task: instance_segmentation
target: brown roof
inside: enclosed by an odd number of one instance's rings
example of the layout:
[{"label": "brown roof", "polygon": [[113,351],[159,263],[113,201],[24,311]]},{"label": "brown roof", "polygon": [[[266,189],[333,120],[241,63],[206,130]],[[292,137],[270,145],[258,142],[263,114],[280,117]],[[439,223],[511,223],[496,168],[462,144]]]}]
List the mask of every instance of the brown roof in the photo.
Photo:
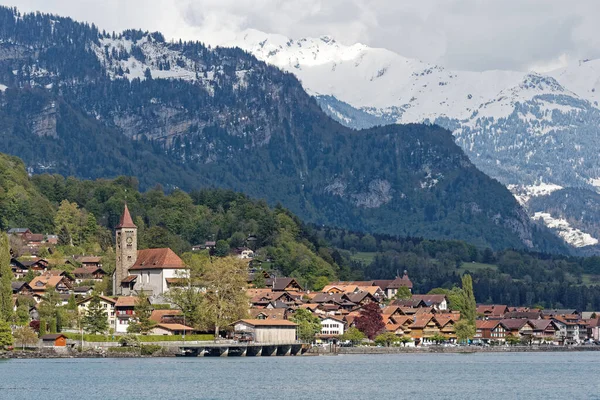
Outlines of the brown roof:
[{"label": "brown roof", "polygon": [[254,326],[297,326],[297,324],[291,321],[285,320],[276,320],[270,319],[266,320],[254,319],[243,319],[234,323],[242,322],[249,325]]},{"label": "brown roof", "polygon": [[443,295],[413,295],[412,298],[414,300],[420,300],[424,301],[427,305],[435,304],[439,304],[443,302],[446,298],[446,296],[442,294]]},{"label": "brown roof", "polygon": [[33,279],[29,284],[33,291],[47,290],[45,289],[48,287],[54,288],[62,281],[63,277],[61,276],[50,276],[44,275],[46,276],[38,276]]},{"label": "brown roof", "polygon": [[283,320],[285,316],[285,309],[281,308],[277,308],[275,309],[250,309],[250,315],[253,319],[257,319],[257,317],[261,314],[263,314],[266,318],[270,320],[277,319]]},{"label": "brown roof", "polygon": [[195,329],[191,327],[176,323],[160,323],[155,326],[171,331],[184,331],[182,330],[190,331],[194,331]]},{"label": "brown roof", "polygon": [[105,271],[100,268],[101,267],[87,266],[89,267],[85,267],[77,268],[73,270],[73,274],[78,277],[91,275],[99,271],[106,274]]},{"label": "brown roof", "polygon": [[155,322],[160,323],[164,317],[182,315],[182,314],[181,310],[176,310],[169,309],[165,310],[153,310],[150,317],[149,318],[150,320]]},{"label": "brown roof", "polygon": [[162,248],[158,249],[154,249],[138,250],[137,259],[134,265],[129,269],[132,270],[159,269],[182,269],[186,267],[180,257],[168,248]]},{"label": "brown roof", "polygon": [[[113,298],[102,295],[97,296],[102,300],[103,300],[109,303],[114,304],[116,303],[116,300]],[[93,297],[94,296],[90,296],[77,302],[77,304],[81,304],[90,301]]]},{"label": "brown roof", "polygon": [[129,283],[136,280],[138,276],[136,275],[129,275],[120,282],[125,283]]},{"label": "brown roof", "polygon": [[66,339],[66,336],[62,334],[58,333],[59,334],[46,334],[42,336],[41,337],[42,340],[55,340],[61,337],[65,337]]},{"label": "brown roof", "polygon": [[117,229],[122,228],[137,228],[137,227],[133,222],[130,213],[126,204],[125,205],[124,210],[119,223],[116,227]]},{"label": "brown roof", "polygon": [[135,306],[136,301],[138,297],[132,296],[121,296],[123,297],[118,297],[116,303],[116,307],[130,307]]},{"label": "brown roof", "polygon": [[77,260],[78,261],[82,263],[100,263],[102,259],[101,257],[95,256],[81,256],[83,257],[78,257]]}]

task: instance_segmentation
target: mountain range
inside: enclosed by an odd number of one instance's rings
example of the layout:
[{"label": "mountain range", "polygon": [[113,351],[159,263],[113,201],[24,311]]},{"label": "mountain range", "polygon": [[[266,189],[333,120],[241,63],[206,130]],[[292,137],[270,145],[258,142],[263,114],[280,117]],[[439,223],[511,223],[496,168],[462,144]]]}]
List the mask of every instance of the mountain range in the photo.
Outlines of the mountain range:
[{"label": "mountain range", "polygon": [[[372,48],[362,44],[344,45],[328,36],[295,40],[279,35],[248,30],[243,32],[234,40],[221,44],[242,48],[264,61],[295,74],[308,92],[316,98],[324,111],[335,120],[354,129],[400,123],[436,124],[452,131],[456,142],[480,170],[506,184],[520,200],[545,196],[549,184],[556,192],[554,196],[578,197],[577,204],[584,204],[583,199],[595,198],[600,188],[600,140],[600,60],[582,60],[576,64],[545,73],[494,70],[478,72],[449,70],[439,66],[404,57],[386,49]],[[544,201],[522,202],[532,218],[542,221],[570,244],[580,248],[598,244],[600,225],[592,224],[584,207],[541,208]]]},{"label": "mountain range", "polygon": [[235,48],[212,48],[199,42],[167,42],[161,34],[130,30],[118,34],[103,32],[95,26],[48,14],[21,14],[15,9],[0,7],[0,151],[20,156],[31,173],[57,173],[85,178],[100,178],[127,175],[138,177],[142,189],[161,184],[169,188],[225,187],[286,206],[307,221],[369,232],[437,238],[464,239],[481,247],[504,248],[509,247],[568,253],[568,249],[542,225],[530,219],[505,186],[478,170],[454,141],[450,131],[435,125],[420,124],[392,125],[356,131],[340,124],[324,113],[315,99],[307,94],[296,77]]}]

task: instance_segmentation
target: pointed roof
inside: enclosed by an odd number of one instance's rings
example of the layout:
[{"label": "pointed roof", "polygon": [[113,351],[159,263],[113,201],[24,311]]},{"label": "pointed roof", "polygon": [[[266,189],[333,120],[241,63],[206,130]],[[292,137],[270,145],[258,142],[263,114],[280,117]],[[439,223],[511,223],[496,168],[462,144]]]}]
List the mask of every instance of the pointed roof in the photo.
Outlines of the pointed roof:
[{"label": "pointed roof", "polygon": [[165,269],[184,269],[185,265],[179,256],[177,256],[170,248],[161,248],[157,249],[151,249],[139,250],[137,254],[137,259],[134,265],[129,270]]},{"label": "pointed roof", "polygon": [[119,224],[115,227],[118,229],[123,228],[136,228],[138,227],[134,224],[129,211],[127,205],[125,204],[123,213],[120,219],[120,220]]}]

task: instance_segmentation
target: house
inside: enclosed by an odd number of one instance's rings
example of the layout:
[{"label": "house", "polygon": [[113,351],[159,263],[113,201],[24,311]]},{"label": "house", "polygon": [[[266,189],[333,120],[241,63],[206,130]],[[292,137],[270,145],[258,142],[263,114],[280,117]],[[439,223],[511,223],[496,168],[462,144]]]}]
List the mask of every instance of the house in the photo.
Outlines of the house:
[{"label": "house", "polygon": [[154,310],[152,311],[149,319],[154,322],[159,323],[179,323],[183,322],[184,318],[181,310],[171,309],[167,309],[165,310]]},{"label": "house", "polygon": [[97,256],[81,256],[76,258],[76,261],[80,262],[83,268],[88,267],[102,268],[102,258]]},{"label": "house", "polygon": [[45,347],[66,347],[67,345],[67,337],[64,335],[59,333],[57,334],[48,334],[41,336],[42,346]]},{"label": "house", "polygon": [[280,291],[295,292],[302,292],[303,290],[302,286],[297,282],[295,278],[284,278],[286,277],[278,278],[277,277],[273,278],[267,279],[266,286],[271,287],[273,291],[282,292]]},{"label": "house", "polygon": [[504,305],[477,305],[476,312],[478,315],[485,319],[502,319],[506,316],[504,315],[509,312],[508,306]]},{"label": "house", "polygon": [[436,310],[440,311],[444,311],[448,310],[448,304],[447,299],[445,295],[413,295],[412,298],[414,300],[420,300],[424,302],[428,306],[433,306]]},{"label": "house", "polygon": [[102,280],[107,274],[101,267],[92,265],[88,266],[77,268],[73,271],[74,278],[76,283],[80,283],[84,281],[92,281],[101,282]]},{"label": "house", "polygon": [[587,335],[589,339],[595,342],[596,342],[600,341],[600,318],[596,318],[592,319],[589,319],[585,320],[587,324]]},{"label": "house", "polygon": [[291,321],[285,320],[277,320],[243,319],[231,324],[233,325],[235,334],[238,334],[250,337],[253,342],[260,343],[280,344],[283,343],[294,343],[296,340],[296,334],[297,324]]},{"label": "house", "polygon": [[507,334],[509,330],[500,320],[476,320],[476,333],[474,337],[474,342],[482,342],[487,343],[492,342],[498,342],[503,343]]},{"label": "house", "polygon": [[321,330],[318,336],[319,339],[327,341],[330,340],[334,340],[344,333],[345,329],[345,323],[342,319],[331,316],[321,316]]},{"label": "house", "polygon": [[89,286],[80,286],[78,287],[73,288],[73,292],[76,298],[84,298],[92,295],[93,287]]},{"label": "house", "polygon": [[27,273],[29,269],[17,259],[15,258],[11,258],[10,262],[11,270],[15,279],[22,279]]},{"label": "house", "polygon": [[581,329],[585,330],[587,336],[587,326],[583,323],[580,322],[578,315],[574,314],[573,315],[555,316],[551,318],[559,328],[557,336],[560,343],[569,345],[581,343],[585,337],[580,332]]},{"label": "house", "polygon": [[116,325],[115,332],[120,333],[126,333],[131,319],[135,318],[135,305],[138,297],[130,296],[122,296],[117,298],[115,305],[116,320],[115,323]]},{"label": "house", "polygon": [[397,277],[393,280],[377,280],[373,281],[373,286],[379,286],[382,290],[389,299],[395,297],[400,287],[406,287],[412,292],[413,285],[407,274],[407,271],[404,271],[404,275],[401,277]]},{"label": "house", "polygon": [[412,308],[414,309],[419,308],[423,308],[427,307],[427,305],[424,300],[412,298],[410,299],[398,300],[394,300],[391,304],[391,305],[400,307],[404,309],[408,308]]},{"label": "house", "polygon": [[12,228],[8,230],[8,234],[11,235],[17,236],[23,239],[24,241],[27,236],[32,234],[32,232],[27,228]]},{"label": "house", "polygon": [[[97,297],[99,297],[101,307],[103,308],[106,313],[108,326],[116,331],[117,326],[116,323],[116,312],[115,310],[116,300],[113,298],[101,295]],[[85,315],[88,309],[89,303],[93,297],[88,297],[76,302],[79,315]]]},{"label": "house", "polygon": [[16,295],[31,295],[33,292],[31,288],[28,283],[24,282],[14,281],[15,282],[11,282],[12,293]]},{"label": "house", "polygon": [[526,319],[531,320],[540,319],[542,318],[542,314],[539,310],[535,310],[533,311],[512,311],[505,314],[504,318],[507,319]]},{"label": "house", "polygon": [[44,293],[49,290],[55,290],[60,293],[68,293],[72,288],[72,286],[68,279],[64,276],[52,276],[44,275],[35,277],[29,284],[29,285],[34,293],[40,295]]},{"label": "house", "polygon": [[522,339],[532,339],[533,337],[534,326],[529,320],[525,319],[505,319],[500,320],[506,329],[506,333],[505,337],[510,336],[516,337]]},{"label": "house", "polygon": [[200,244],[192,246],[192,251],[199,251],[203,250],[208,249],[210,250],[215,248],[216,246],[216,242],[214,241],[207,241],[203,244]]},{"label": "house", "polygon": [[250,249],[246,247],[242,247],[244,248],[237,248],[233,251],[239,259],[250,259],[254,258],[254,252]]},{"label": "house", "polygon": [[261,309],[256,309],[254,308],[249,310],[250,316],[254,319],[260,319],[264,320],[271,319],[287,319],[287,309],[283,308]]},{"label": "house", "polygon": [[538,319],[534,320],[529,320],[530,323],[533,327],[533,335],[532,339],[540,344],[545,341],[548,342],[558,342],[560,329],[557,324],[553,321],[548,319]]},{"label": "house", "polygon": [[159,323],[153,327],[149,332],[149,334],[154,335],[179,335],[192,334],[197,331],[193,328],[182,324],[176,323]]}]

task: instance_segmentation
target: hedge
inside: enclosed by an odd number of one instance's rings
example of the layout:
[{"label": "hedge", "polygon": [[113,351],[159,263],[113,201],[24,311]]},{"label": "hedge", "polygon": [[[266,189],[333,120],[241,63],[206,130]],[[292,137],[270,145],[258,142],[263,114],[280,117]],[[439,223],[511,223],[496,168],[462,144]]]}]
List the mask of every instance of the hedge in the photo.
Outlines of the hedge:
[{"label": "hedge", "polygon": [[[182,341],[182,335],[138,335],[140,342],[161,342]],[[119,340],[120,336],[115,335],[113,340],[111,335],[104,335],[84,334],[83,337],[84,341],[89,342],[116,342]],[[186,341],[210,341],[214,340],[214,335],[210,334],[197,334],[193,335],[186,335],[185,337]],[[62,333],[68,338],[77,341],[81,341],[81,334],[75,333]]]}]

